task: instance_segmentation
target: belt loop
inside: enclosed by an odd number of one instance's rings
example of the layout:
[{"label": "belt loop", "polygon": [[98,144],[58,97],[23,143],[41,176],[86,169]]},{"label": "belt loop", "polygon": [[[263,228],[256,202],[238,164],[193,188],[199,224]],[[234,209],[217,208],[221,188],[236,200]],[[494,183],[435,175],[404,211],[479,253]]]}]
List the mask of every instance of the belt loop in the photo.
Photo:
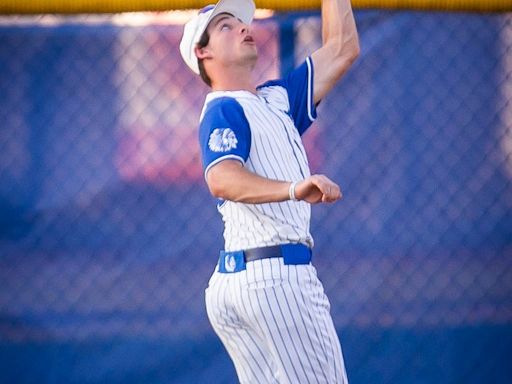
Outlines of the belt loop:
[{"label": "belt loop", "polygon": [[285,265],[299,265],[310,264],[312,257],[312,250],[308,247],[302,244],[281,244],[281,250],[283,257]]}]

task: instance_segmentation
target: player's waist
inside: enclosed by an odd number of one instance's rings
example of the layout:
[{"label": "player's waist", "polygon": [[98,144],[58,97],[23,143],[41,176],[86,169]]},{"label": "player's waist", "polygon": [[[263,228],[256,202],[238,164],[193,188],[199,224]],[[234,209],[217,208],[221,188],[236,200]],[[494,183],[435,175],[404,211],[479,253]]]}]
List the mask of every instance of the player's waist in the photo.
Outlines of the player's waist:
[{"label": "player's waist", "polygon": [[258,260],[273,258],[282,258],[285,265],[305,265],[310,264],[312,257],[312,249],[303,244],[280,244],[282,245],[269,246],[236,251],[221,251],[218,266],[218,271],[222,273],[233,273],[242,271],[246,269],[246,263],[252,262]]},{"label": "player's waist", "polygon": [[304,244],[312,248],[314,243],[313,239],[309,230],[309,222],[305,222],[300,225],[284,221],[272,220],[268,217],[262,217],[260,221],[248,221],[233,220],[224,216],[225,227],[224,231],[225,247],[224,249],[229,251],[250,249],[257,248],[267,245],[276,245],[290,243]]},{"label": "player's waist", "polygon": [[237,237],[243,236],[247,234],[257,233],[264,237],[265,235],[270,233],[274,236],[281,234],[285,236],[296,234],[309,233],[311,212],[311,208],[309,204],[302,202],[296,202],[286,201],[277,203],[247,204],[239,202],[226,201],[217,208],[222,216],[227,232],[232,234]]}]

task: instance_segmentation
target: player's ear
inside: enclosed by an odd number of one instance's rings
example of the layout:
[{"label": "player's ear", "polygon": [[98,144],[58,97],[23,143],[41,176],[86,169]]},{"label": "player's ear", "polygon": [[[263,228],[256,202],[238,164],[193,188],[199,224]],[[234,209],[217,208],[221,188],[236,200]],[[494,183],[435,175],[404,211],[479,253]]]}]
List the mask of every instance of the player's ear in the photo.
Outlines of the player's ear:
[{"label": "player's ear", "polygon": [[207,59],[212,57],[211,51],[210,50],[207,46],[205,47],[197,47],[196,45],[195,50],[195,54],[198,58],[199,59]]}]

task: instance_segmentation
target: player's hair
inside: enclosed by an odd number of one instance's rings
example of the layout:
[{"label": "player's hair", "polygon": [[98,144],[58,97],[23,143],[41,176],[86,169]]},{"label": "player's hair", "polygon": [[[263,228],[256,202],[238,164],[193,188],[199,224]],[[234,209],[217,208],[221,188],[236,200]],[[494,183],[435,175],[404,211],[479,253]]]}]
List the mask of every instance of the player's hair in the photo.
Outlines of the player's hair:
[{"label": "player's hair", "polygon": [[[201,78],[210,88],[212,85],[211,80],[206,72],[203,61],[203,59],[198,59],[198,66]],[[199,47],[197,48],[202,48],[208,45],[210,37],[210,36],[207,30],[205,30],[200,39],[197,45]]]}]

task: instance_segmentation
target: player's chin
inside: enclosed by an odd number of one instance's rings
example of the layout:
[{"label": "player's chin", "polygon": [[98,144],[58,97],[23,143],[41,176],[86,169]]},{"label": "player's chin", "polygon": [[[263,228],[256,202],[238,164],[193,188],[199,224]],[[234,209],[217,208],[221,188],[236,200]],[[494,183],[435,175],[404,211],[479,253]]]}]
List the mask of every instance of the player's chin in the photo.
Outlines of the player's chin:
[{"label": "player's chin", "polygon": [[252,43],[243,43],[242,46],[242,50],[244,51],[244,55],[256,56],[257,59],[258,54],[258,50],[256,44]]}]

